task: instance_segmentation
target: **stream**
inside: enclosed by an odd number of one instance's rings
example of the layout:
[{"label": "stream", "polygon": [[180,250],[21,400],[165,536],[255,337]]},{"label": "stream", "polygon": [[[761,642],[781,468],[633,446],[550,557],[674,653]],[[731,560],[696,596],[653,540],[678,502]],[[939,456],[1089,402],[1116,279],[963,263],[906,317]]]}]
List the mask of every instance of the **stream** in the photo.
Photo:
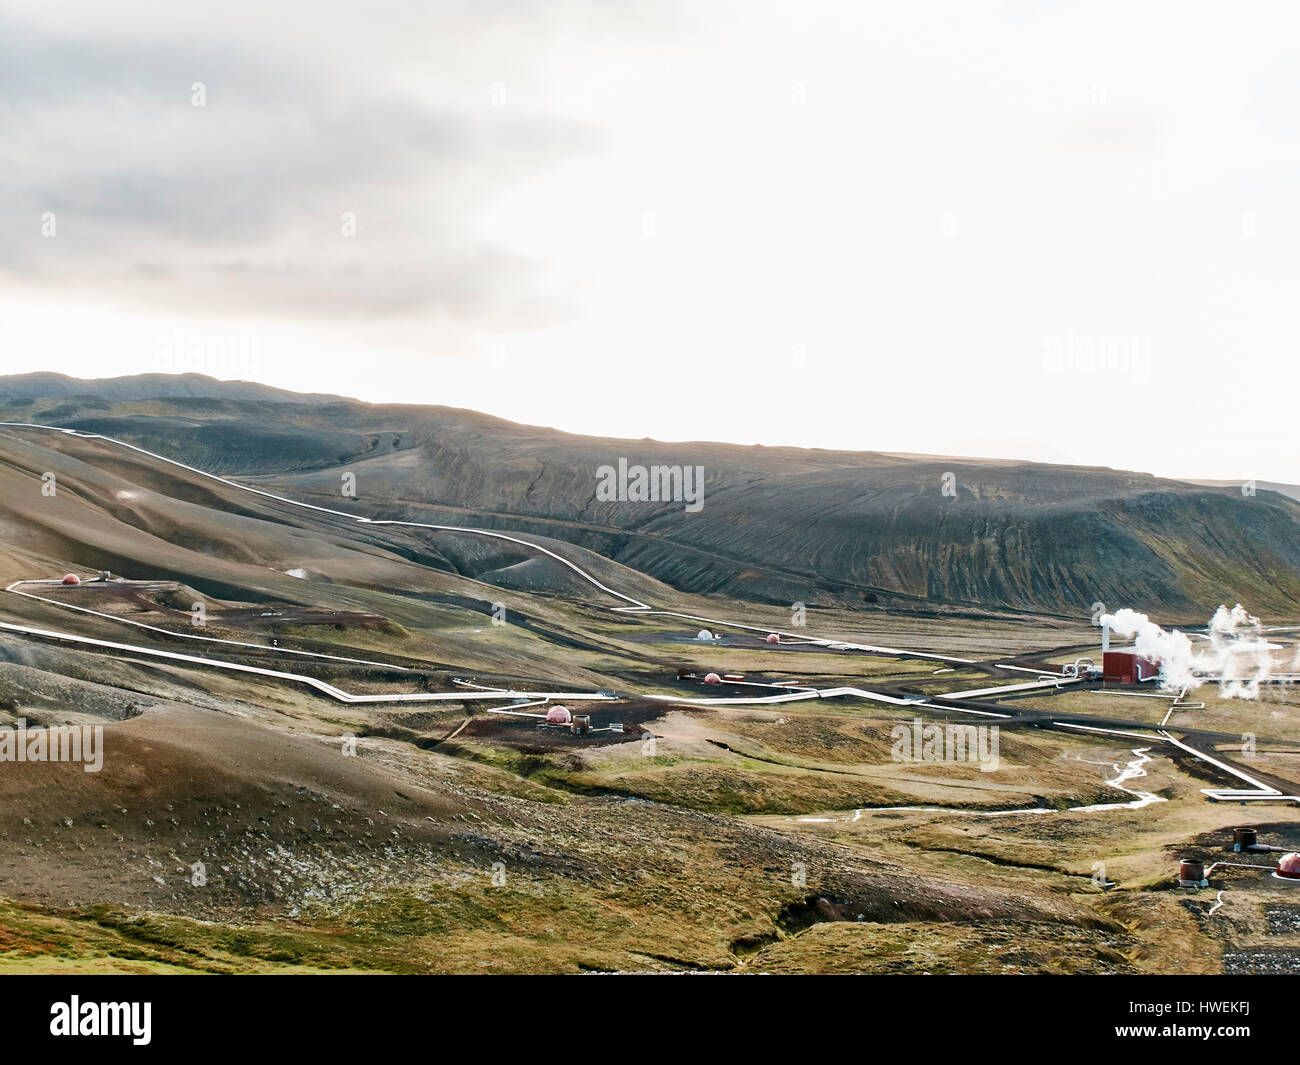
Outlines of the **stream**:
[{"label": "stream", "polygon": [[1150,748],[1140,748],[1129,751],[1136,756],[1122,767],[1117,763],[1094,763],[1111,766],[1116,775],[1104,782],[1109,786],[1134,796],[1130,802],[1094,804],[1068,808],[1064,811],[1046,807],[991,810],[973,810],[950,807],[900,806],[859,808],[854,810],[852,816],[793,817],[794,821],[806,823],[821,823],[842,821],[857,822],[865,813],[886,812],[930,812],[971,816],[994,817],[1022,814],[1039,814],[1069,812],[1100,812],[1129,809],[1140,809],[1152,804],[1168,801],[1155,794],[1126,787],[1125,783],[1147,775],[1145,765],[1153,759],[1147,754]]}]

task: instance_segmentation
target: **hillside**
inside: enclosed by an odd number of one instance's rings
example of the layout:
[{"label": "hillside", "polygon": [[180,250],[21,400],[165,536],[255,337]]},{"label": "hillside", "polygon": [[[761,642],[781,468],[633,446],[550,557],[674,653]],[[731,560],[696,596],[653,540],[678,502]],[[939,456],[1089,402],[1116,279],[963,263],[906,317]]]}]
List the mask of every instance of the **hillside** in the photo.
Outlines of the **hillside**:
[{"label": "hillside", "polygon": [[[1096,538],[1164,549],[1198,532],[1165,515],[1174,505],[1225,506],[1230,494],[1110,472],[704,444],[594,441],[443,409],[210,397],[11,400],[37,423],[62,406],[70,423],[137,439],[195,465],[236,467],[247,488],[92,435],[9,425],[0,429],[0,729],[75,727],[102,733],[94,768],[63,758],[0,765],[0,972],[1207,972],[1239,965],[1165,888],[1177,855],[1215,852],[1241,814],[1200,789],[1226,775],[1189,746],[1257,736],[1262,764],[1250,771],[1292,790],[1297,691],[1279,686],[1269,706],[1208,696],[1178,709],[1175,754],[1131,749],[1133,729],[1153,724],[1174,708],[1147,699],[1105,699],[1097,683],[1023,681],[1095,651],[1096,635],[1079,609],[1071,620],[964,607],[942,586],[943,573],[1018,588],[1004,562],[982,558],[957,534],[963,523],[1001,521],[1024,532],[1056,516],[1056,542],[1034,542],[1060,575],[1043,593],[1060,594],[1087,507],[1119,515]],[[618,460],[682,462],[696,458],[710,472],[701,513],[592,500],[591,464]],[[899,758],[894,748],[899,724],[992,714],[996,762]],[[937,580],[932,598],[863,590],[868,565],[903,586],[944,554],[952,562]],[[763,635],[792,625],[783,590],[808,602],[807,637]],[[590,718],[590,730],[543,722],[562,700]],[[677,591],[646,571],[667,573],[680,585],[735,589],[733,598]],[[955,501],[923,489],[943,472],[959,471]],[[1253,947],[1262,917],[1235,924],[1231,943]],[[1091,877],[1097,854],[1105,854],[1116,892],[1102,892]],[[290,488],[321,510],[247,490]],[[406,512],[447,528],[382,524]],[[1269,839],[1300,840],[1289,823],[1271,828]],[[353,474],[359,498],[339,493],[342,473]],[[1207,543],[1226,519],[1208,508]]]},{"label": "hillside", "polygon": [[[587,438],[444,407],[369,404],[195,377],[146,376],[96,381],[29,375],[0,379],[0,419],[62,425],[123,439],[196,466],[298,497],[339,501],[343,473],[356,477],[357,508],[370,515],[518,529],[579,544],[679,589],[784,604],[800,601],[901,609],[1004,609],[1087,616],[1093,602],[1122,603],[1181,619],[1202,618],[1221,601],[1243,601],[1257,612],[1294,616],[1300,595],[1300,503],[1264,486],[1249,499],[1233,486],[1198,485],[1107,469],[921,456]],[[596,470],[622,458],[631,464],[703,466],[705,473],[704,507],[687,514],[682,503],[598,501]],[[952,474],[956,495],[942,494],[945,474]]]}]

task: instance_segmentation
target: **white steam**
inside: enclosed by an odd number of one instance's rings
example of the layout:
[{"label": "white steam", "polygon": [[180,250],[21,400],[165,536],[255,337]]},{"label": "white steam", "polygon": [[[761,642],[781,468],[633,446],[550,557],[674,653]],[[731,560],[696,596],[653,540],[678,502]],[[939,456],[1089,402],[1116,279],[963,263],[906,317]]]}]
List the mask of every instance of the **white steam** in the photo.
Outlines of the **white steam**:
[{"label": "white steam", "polygon": [[1203,643],[1193,644],[1192,639],[1178,630],[1167,631],[1143,614],[1126,608],[1100,618],[1117,635],[1134,638],[1135,652],[1159,664],[1161,686],[1170,689],[1190,689],[1211,681],[1219,682],[1221,697],[1228,698],[1258,699],[1261,684],[1269,678],[1273,667],[1270,652],[1280,647],[1264,639],[1260,621],[1239,604],[1230,609],[1221,605],[1211,620]]}]

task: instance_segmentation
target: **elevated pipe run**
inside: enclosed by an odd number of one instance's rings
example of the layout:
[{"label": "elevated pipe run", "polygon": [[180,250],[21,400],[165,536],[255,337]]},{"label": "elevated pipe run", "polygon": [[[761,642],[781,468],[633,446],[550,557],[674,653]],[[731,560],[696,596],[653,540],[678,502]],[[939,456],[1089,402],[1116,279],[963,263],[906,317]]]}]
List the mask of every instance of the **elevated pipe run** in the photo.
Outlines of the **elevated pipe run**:
[{"label": "elevated pipe run", "polygon": [[1273,867],[1265,866],[1261,866],[1245,863],[1226,861],[1218,861],[1205,868],[1205,877],[1208,879],[1215,869],[1222,867],[1241,868],[1246,868],[1270,872],[1274,871]]},{"label": "elevated pipe run", "polygon": [[[171,637],[245,648],[351,664],[372,666],[412,673],[409,667],[378,661],[359,659],[242,641],[229,640],[175,631],[28,592],[18,590],[21,585],[43,584],[62,585],[60,580],[19,580],[6,587],[4,591],[73,611],[107,619]],[[114,584],[153,584],[158,582],[148,581],[118,581]]]},{"label": "elevated pipe run", "polygon": [[119,651],[186,664],[197,664],[212,668],[285,680],[306,685],[343,703],[380,703],[514,699],[542,698],[572,701],[606,701],[612,697],[596,693],[499,691],[392,694],[353,694],[313,677],[151,648],[84,637],[73,634],[5,623],[0,623],[0,630],[109,650]]},{"label": "elevated pipe run", "polygon": [[496,531],[469,527],[371,518],[327,507],[306,503],[227,479],[118,439],[101,434],[33,423],[0,422],[0,427],[36,429],[84,439],[100,440],[128,449],[235,489],[251,493],[284,504],[351,520],[360,524],[398,526],[479,535],[502,540],[530,548],[557,561],[600,590],[630,605],[611,608],[613,612],[622,612],[680,618],[766,634],[775,631],[779,637],[835,649],[860,650],[869,653],[908,657],[961,664],[975,664],[973,659],[815,638],[771,629],[654,608],[633,597],[612,589],[565,557],[536,543]]},{"label": "elevated pipe run", "polygon": [[1225,772],[1242,780],[1251,785],[1253,790],[1237,789],[1201,789],[1201,792],[1214,801],[1236,802],[1259,801],[1285,801],[1300,802],[1300,796],[1286,795],[1274,788],[1257,780],[1246,773],[1184,743],[1176,739],[1162,729],[1159,734],[1168,742]]},{"label": "elevated pipe run", "polygon": [[1056,688],[1085,682],[1088,677],[1071,677],[1064,675],[1059,676],[1054,675],[1037,681],[974,689],[937,695],[935,699],[950,700],[966,698],[978,698],[987,696]]}]

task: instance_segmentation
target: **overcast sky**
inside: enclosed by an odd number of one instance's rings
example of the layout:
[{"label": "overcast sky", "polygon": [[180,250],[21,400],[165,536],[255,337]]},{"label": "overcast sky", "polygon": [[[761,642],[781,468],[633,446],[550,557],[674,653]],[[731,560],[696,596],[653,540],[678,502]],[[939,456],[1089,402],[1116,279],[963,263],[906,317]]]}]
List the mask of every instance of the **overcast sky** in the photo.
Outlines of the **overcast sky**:
[{"label": "overcast sky", "polygon": [[1296,321],[1300,300],[1300,17],[1291,4],[997,2],[579,3],[568,0],[167,3],[0,0],[0,369],[98,376],[181,369],[372,400],[451,404],[585,433],[1028,458],[1130,468],[1167,475],[1300,482]]}]

